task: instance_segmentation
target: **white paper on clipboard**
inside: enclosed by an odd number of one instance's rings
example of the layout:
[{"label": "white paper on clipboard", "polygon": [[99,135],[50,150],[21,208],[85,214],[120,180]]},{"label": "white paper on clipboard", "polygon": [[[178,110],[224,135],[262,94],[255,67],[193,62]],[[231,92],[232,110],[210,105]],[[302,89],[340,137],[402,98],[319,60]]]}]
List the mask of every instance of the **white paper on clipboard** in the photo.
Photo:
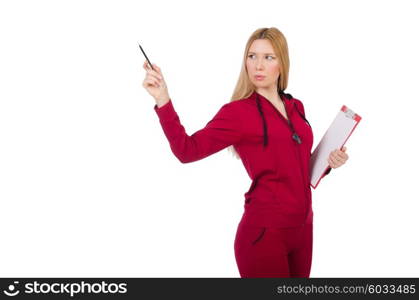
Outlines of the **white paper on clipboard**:
[{"label": "white paper on clipboard", "polygon": [[328,158],[331,152],[336,149],[341,149],[346,142],[362,118],[347,107],[348,106],[343,105],[336,117],[322,138],[312,154],[310,160],[310,183],[313,188],[317,187],[324,174],[329,166],[328,162]]}]

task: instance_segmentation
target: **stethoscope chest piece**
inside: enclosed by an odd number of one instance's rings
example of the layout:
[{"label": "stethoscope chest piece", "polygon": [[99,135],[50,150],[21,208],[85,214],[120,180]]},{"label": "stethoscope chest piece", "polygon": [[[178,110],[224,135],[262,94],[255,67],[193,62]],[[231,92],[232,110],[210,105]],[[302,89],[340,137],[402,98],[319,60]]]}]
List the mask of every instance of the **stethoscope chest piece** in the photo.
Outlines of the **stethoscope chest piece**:
[{"label": "stethoscope chest piece", "polygon": [[292,138],[299,144],[303,143],[302,142],[301,139],[297,133],[295,132],[294,131]]}]

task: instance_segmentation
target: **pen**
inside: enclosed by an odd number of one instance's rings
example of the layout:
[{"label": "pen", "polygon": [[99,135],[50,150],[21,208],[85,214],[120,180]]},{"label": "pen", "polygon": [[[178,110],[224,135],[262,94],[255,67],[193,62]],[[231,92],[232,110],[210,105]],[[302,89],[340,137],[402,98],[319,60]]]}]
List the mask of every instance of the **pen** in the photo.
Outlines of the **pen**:
[{"label": "pen", "polygon": [[142,48],[140,44],[139,45],[139,46],[142,52],[147,60],[149,64],[152,69],[153,71],[154,69],[150,61]]}]

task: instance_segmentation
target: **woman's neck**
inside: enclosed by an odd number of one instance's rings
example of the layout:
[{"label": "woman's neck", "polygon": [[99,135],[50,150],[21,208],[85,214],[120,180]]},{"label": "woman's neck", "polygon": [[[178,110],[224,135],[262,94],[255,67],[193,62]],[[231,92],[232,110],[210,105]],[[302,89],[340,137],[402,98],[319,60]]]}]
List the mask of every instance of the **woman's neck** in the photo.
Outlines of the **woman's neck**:
[{"label": "woman's neck", "polygon": [[256,92],[264,97],[274,104],[282,101],[276,89],[266,89],[258,88],[260,89],[256,89]]}]

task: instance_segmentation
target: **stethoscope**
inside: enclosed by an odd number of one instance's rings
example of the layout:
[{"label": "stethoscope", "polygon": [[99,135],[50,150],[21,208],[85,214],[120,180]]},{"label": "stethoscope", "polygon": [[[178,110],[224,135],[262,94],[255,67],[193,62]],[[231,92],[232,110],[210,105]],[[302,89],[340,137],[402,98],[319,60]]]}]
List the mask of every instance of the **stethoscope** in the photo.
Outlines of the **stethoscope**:
[{"label": "stethoscope", "polygon": [[[301,138],[296,131],[290,119],[291,118],[286,119],[282,116],[280,117],[282,117],[287,121],[290,128],[292,132],[292,138],[296,143],[301,144],[302,142]],[[260,112],[264,122],[265,131],[266,129],[266,122],[260,106],[259,99],[259,95],[257,95],[257,100],[259,111]],[[307,122],[311,129],[311,126],[307,119],[304,116],[298,109],[295,102],[294,103],[295,109],[296,109],[300,116],[301,117]],[[283,103],[285,109],[288,116],[288,114],[284,100],[280,97]],[[281,93],[281,92],[279,93],[285,95],[285,93]],[[278,110],[277,113],[279,113]]]}]

